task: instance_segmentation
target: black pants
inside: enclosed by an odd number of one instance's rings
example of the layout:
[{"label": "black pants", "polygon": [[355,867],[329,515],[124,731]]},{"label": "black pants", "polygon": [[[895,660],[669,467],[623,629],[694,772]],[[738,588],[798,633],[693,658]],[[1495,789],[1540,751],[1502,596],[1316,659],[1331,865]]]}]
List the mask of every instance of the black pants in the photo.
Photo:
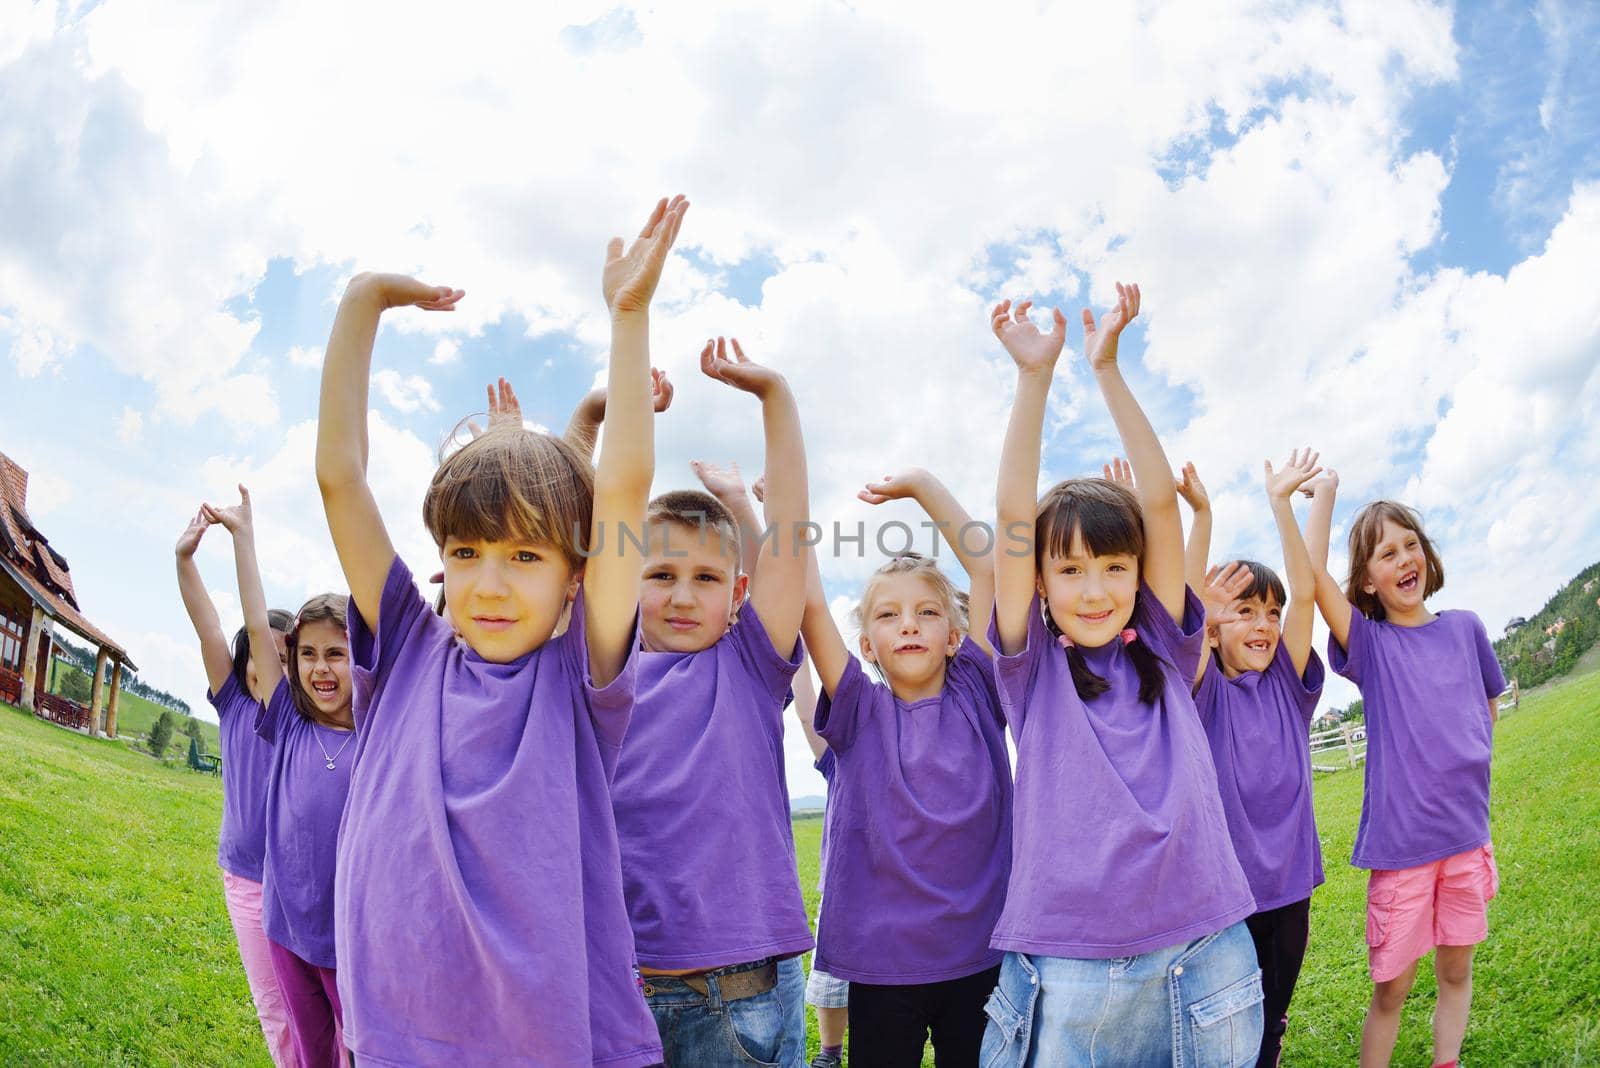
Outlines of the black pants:
[{"label": "black pants", "polygon": [[1287,1012],[1308,945],[1310,898],[1273,909],[1256,913],[1246,918],[1246,923],[1254,942],[1262,972],[1264,1028],[1257,1068],[1273,1068],[1278,1064],[1287,1023]]},{"label": "black pants", "polygon": [[879,1068],[920,1067],[925,1044],[931,1032],[937,1068],[976,1068],[987,1018],[983,1007],[999,981],[999,965],[973,975],[934,983],[903,985],[876,985],[851,982],[849,989],[849,1044],[852,1063]]}]

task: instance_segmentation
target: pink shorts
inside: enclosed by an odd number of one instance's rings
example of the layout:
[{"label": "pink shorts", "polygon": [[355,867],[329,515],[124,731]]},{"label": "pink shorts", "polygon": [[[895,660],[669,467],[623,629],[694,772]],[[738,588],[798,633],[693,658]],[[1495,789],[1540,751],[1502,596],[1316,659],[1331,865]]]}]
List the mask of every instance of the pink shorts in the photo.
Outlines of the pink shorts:
[{"label": "pink shorts", "polygon": [[1402,870],[1372,870],[1369,880],[1366,933],[1369,950],[1369,964],[1373,982],[1385,982],[1396,978],[1434,947],[1475,945],[1487,938],[1487,904],[1498,892],[1498,877],[1492,843],[1438,860]]}]

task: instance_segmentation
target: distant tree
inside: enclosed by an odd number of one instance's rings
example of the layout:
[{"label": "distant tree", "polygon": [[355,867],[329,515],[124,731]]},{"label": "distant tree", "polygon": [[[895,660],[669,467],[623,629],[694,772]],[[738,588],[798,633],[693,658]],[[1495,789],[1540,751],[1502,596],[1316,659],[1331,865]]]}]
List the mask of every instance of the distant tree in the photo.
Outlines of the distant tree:
[{"label": "distant tree", "polygon": [[80,704],[86,704],[91,700],[92,684],[89,676],[74,668],[63,668],[59,677],[59,690],[61,695]]},{"label": "distant tree", "polygon": [[163,710],[150,729],[148,740],[149,748],[158,757],[162,756],[171,740],[175,725],[172,713],[168,710]]},{"label": "distant tree", "polygon": [[198,748],[199,753],[205,753],[205,741],[199,721],[191,717],[184,717],[183,733],[189,737]]}]

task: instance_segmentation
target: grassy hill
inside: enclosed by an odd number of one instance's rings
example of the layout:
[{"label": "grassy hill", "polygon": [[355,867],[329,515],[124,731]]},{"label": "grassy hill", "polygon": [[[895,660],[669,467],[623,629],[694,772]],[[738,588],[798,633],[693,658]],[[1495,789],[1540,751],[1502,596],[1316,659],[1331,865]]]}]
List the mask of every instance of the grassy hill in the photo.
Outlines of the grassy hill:
[{"label": "grassy hill", "polygon": [[[221,803],[218,780],[158,764],[115,743],[89,740],[0,705],[0,1065],[268,1064],[225,912],[214,853]],[[1463,1057],[1468,1064],[1505,1066],[1600,1064],[1600,793],[1593,785],[1600,772],[1600,672],[1559,681],[1531,695],[1497,727],[1493,824],[1503,888],[1490,913],[1491,937],[1477,955],[1475,1007]],[[1286,1065],[1352,1065],[1368,994],[1364,944],[1364,874],[1347,866],[1362,794],[1359,774],[1344,772],[1318,779],[1316,804],[1329,879],[1313,899],[1311,948],[1292,1011]],[[1425,973],[1408,1006],[1395,1064],[1426,1064],[1435,984]],[[819,819],[794,822],[803,888],[814,916]]]},{"label": "grassy hill", "polygon": [[1524,621],[1512,620],[1508,625],[1506,637],[1495,643],[1495,650],[1509,678],[1515,677],[1524,688],[1536,686],[1574,671],[1578,663],[1600,638],[1600,563],[1595,563],[1581,572],[1554,594],[1538,612]]},{"label": "grassy hill", "polygon": [[[166,707],[123,690],[119,695],[118,712],[118,735],[129,743],[147,732]],[[57,662],[52,682],[52,692],[63,693],[68,685],[68,676],[79,677],[80,693],[88,691],[89,679],[79,668],[63,662]],[[217,724],[198,719],[207,754],[220,754],[220,742]],[[187,738],[181,734],[186,719],[179,712],[172,712],[175,719],[174,737],[183,743],[174,742],[168,751],[169,755],[176,753],[181,756],[187,753]]]}]

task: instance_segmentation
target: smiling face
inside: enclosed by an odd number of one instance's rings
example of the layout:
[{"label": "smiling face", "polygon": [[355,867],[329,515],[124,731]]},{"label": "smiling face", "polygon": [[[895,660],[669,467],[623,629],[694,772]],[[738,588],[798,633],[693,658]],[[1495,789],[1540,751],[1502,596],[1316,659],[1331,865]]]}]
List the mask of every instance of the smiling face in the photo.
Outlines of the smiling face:
[{"label": "smiling face", "polygon": [[641,630],[645,650],[659,652],[697,652],[711,647],[726,633],[745,595],[749,579],[738,571],[737,542],[729,546],[714,526],[705,530],[675,522],[651,522],[640,592]]},{"label": "smiling face", "polygon": [[894,694],[902,700],[913,701],[937,695],[942,689],[949,660],[957,651],[963,637],[946,601],[928,578],[913,571],[875,575],[860,610],[863,632],[859,641],[863,658],[880,668]]},{"label": "smiling face", "polygon": [[1208,628],[1210,646],[1218,652],[1225,677],[1232,678],[1249,671],[1265,671],[1271,664],[1281,639],[1282,608],[1271,594],[1238,600],[1231,606],[1240,618],[1236,621],[1225,623]]},{"label": "smiling face", "polygon": [[567,603],[576,596],[581,573],[575,573],[558,546],[518,539],[492,541],[447,537],[441,552],[444,569],[444,599],[449,622],[470,648],[487,662],[508,663],[540,647],[551,637]]},{"label": "smiling face", "polygon": [[1037,590],[1047,602],[1050,616],[1057,629],[1075,644],[1087,648],[1099,648],[1118,638],[1132,617],[1139,588],[1139,558],[1130,552],[1091,554],[1080,533],[1074,532],[1066,552],[1061,555],[1048,550],[1041,555]]},{"label": "smiling face", "polygon": [[1385,517],[1375,545],[1365,563],[1362,590],[1375,598],[1383,607],[1386,617],[1408,617],[1422,611],[1423,600],[1431,591],[1427,589],[1428,561],[1418,531]]},{"label": "smiling face", "polygon": [[308,696],[316,712],[316,719],[345,726],[350,722],[351,686],[349,646],[345,630],[329,620],[321,619],[301,624],[296,636],[294,669],[302,692]]}]

